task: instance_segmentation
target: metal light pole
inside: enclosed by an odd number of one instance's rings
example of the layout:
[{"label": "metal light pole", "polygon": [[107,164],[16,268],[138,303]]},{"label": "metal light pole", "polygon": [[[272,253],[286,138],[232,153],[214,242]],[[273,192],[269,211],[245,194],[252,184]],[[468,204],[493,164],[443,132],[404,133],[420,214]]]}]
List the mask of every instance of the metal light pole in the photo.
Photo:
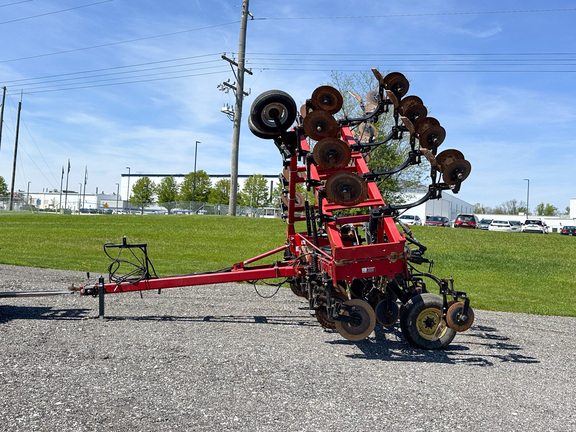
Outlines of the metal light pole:
[{"label": "metal light pole", "polygon": [[4,114],[5,100],[7,88],[4,85],[3,90],[2,101],[0,107],[0,150],[1,148],[2,139],[3,121]]},{"label": "metal light pole", "polygon": [[126,205],[128,209],[129,207],[129,203],[130,185],[130,175],[131,171],[130,167],[126,167],[126,168],[128,171],[128,177],[127,181],[128,181],[127,186],[127,190]]},{"label": "metal light pole", "polygon": [[196,179],[196,173],[197,153],[197,147],[199,143],[202,143],[200,141],[196,141],[195,144],[195,152],[194,165],[193,184],[193,189],[192,200],[194,203],[195,199]]},{"label": "metal light pole", "polygon": [[116,209],[116,214],[118,214],[119,204],[119,192],[120,184],[118,183],[116,183],[117,187],[117,192]]},{"label": "metal light pole", "polygon": [[30,185],[31,181],[28,181],[27,188],[27,199],[29,207],[30,212],[31,210],[31,206],[30,201],[31,203],[29,191],[30,189]]},{"label": "metal light pole", "polygon": [[527,204],[526,213],[528,217],[529,215],[529,201],[530,185],[530,181],[529,179],[525,179],[523,180],[527,181]]}]

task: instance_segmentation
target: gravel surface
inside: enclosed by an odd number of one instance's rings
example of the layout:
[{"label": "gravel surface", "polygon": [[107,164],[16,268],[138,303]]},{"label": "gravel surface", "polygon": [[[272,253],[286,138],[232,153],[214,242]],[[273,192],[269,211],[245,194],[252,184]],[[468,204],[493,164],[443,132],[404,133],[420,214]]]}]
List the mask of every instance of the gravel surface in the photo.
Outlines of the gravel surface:
[{"label": "gravel surface", "polygon": [[[225,284],[200,287],[167,289],[159,295],[154,291],[106,296],[106,319],[98,320],[98,299],[73,295],[27,298],[0,298],[0,430],[5,431],[365,431],[526,431],[576,431],[576,336],[576,318],[534,316],[477,310],[475,324],[469,331],[458,335],[447,350],[430,352],[412,349],[397,330],[378,328],[367,340],[355,343],[342,339],[338,333],[323,330],[300,299],[284,288],[272,299],[260,299],[251,285]],[[84,285],[83,273],[0,265],[0,291],[65,289],[72,283]],[[260,287],[262,293],[271,293],[271,287]]]}]

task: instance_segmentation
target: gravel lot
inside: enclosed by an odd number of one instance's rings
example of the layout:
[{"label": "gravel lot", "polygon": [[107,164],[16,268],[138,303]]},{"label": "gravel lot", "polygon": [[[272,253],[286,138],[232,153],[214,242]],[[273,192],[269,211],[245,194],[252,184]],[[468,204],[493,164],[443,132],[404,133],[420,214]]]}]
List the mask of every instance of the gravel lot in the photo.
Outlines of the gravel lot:
[{"label": "gravel lot", "polygon": [[[476,322],[468,332],[458,335],[448,349],[437,353],[411,349],[396,329],[378,328],[367,340],[356,343],[342,339],[337,332],[323,331],[302,300],[283,288],[273,299],[260,299],[251,285],[227,284],[201,287],[167,289],[160,296],[154,291],[106,296],[106,319],[98,320],[98,299],[73,295],[33,298],[0,298],[1,359],[0,370],[0,431],[185,431],[456,431],[576,431],[576,336],[576,318],[548,317],[476,310]],[[83,273],[0,265],[0,291],[65,289],[69,284],[84,285]],[[271,293],[271,287],[260,287],[263,293]]]}]

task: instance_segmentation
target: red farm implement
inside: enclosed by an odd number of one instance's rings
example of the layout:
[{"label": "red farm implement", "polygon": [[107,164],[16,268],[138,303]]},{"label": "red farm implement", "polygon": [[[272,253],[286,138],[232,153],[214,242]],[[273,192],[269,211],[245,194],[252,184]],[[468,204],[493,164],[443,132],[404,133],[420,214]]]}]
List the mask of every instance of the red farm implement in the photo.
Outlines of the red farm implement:
[{"label": "red farm implement", "polygon": [[[296,295],[306,299],[320,324],[328,329],[335,329],[346,339],[359,341],[371,334],[376,325],[393,326],[399,322],[402,333],[410,344],[423,349],[439,349],[447,346],[458,332],[467,330],[473,323],[474,315],[466,293],[454,289],[452,279],[439,278],[431,273],[433,262],[423,257],[426,249],[398,219],[403,212],[428,200],[440,198],[443,191],[450,190],[457,193],[470,171],[470,164],[458,150],[446,150],[436,154],[445,137],[445,131],[437,120],[429,116],[419,96],[406,96],[410,82],[403,75],[395,72],[384,77],[374,68],[379,90],[368,92],[366,101],[354,93],[364,112],[357,118],[334,116],[342,110],[343,96],[330,86],[320,86],[299,110],[291,96],[282,91],[272,90],[259,95],[252,105],[248,120],[249,129],[258,137],[273,142],[281,154],[284,169],[279,176],[283,191],[280,204],[287,227],[286,243],[271,251],[221,270],[177,276],[157,277],[148,257],[145,244],[106,244],[105,251],[112,259],[109,282],[103,281],[77,289],[81,294],[100,296],[100,313],[103,317],[105,294],[230,282],[283,279]],[[430,183],[424,196],[412,203],[394,205],[385,202],[378,187],[379,182],[421,163],[430,164]],[[399,166],[379,171],[369,169],[367,160],[373,149],[399,143],[406,145],[406,158]],[[257,264],[262,259],[280,253],[283,257],[272,264]],[[380,134],[379,117],[388,118],[388,130]],[[131,259],[120,258],[122,254],[131,254]],[[118,276],[127,266],[132,270]]]}]

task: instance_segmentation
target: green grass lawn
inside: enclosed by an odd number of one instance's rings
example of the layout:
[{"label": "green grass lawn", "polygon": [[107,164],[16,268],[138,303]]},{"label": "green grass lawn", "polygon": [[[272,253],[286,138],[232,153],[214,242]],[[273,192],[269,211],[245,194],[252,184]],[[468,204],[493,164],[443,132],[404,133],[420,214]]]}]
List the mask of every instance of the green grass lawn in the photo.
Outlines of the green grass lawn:
[{"label": "green grass lawn", "polygon": [[418,227],[414,232],[418,239],[429,248],[425,256],[435,260],[435,275],[455,277],[455,288],[468,292],[475,307],[492,310],[520,312],[548,315],[576,316],[575,294],[576,282],[576,238],[557,234],[546,235],[428,227]]},{"label": "green grass lawn", "polygon": [[[110,261],[103,253],[103,243],[121,243],[123,235],[132,243],[147,243],[149,255],[159,276],[163,276],[219,269],[283,245],[285,238],[285,225],[281,220],[202,215],[192,216],[89,215],[83,216],[10,213],[0,213],[0,263],[36,267],[89,271],[95,274],[105,274]],[[454,277],[456,289],[468,292],[474,307],[485,309],[551,315],[576,316],[574,289],[576,285],[576,238],[553,234],[545,235],[508,233],[429,227],[414,227],[414,235],[429,248],[425,256],[435,261],[434,273],[441,277]]]}]

